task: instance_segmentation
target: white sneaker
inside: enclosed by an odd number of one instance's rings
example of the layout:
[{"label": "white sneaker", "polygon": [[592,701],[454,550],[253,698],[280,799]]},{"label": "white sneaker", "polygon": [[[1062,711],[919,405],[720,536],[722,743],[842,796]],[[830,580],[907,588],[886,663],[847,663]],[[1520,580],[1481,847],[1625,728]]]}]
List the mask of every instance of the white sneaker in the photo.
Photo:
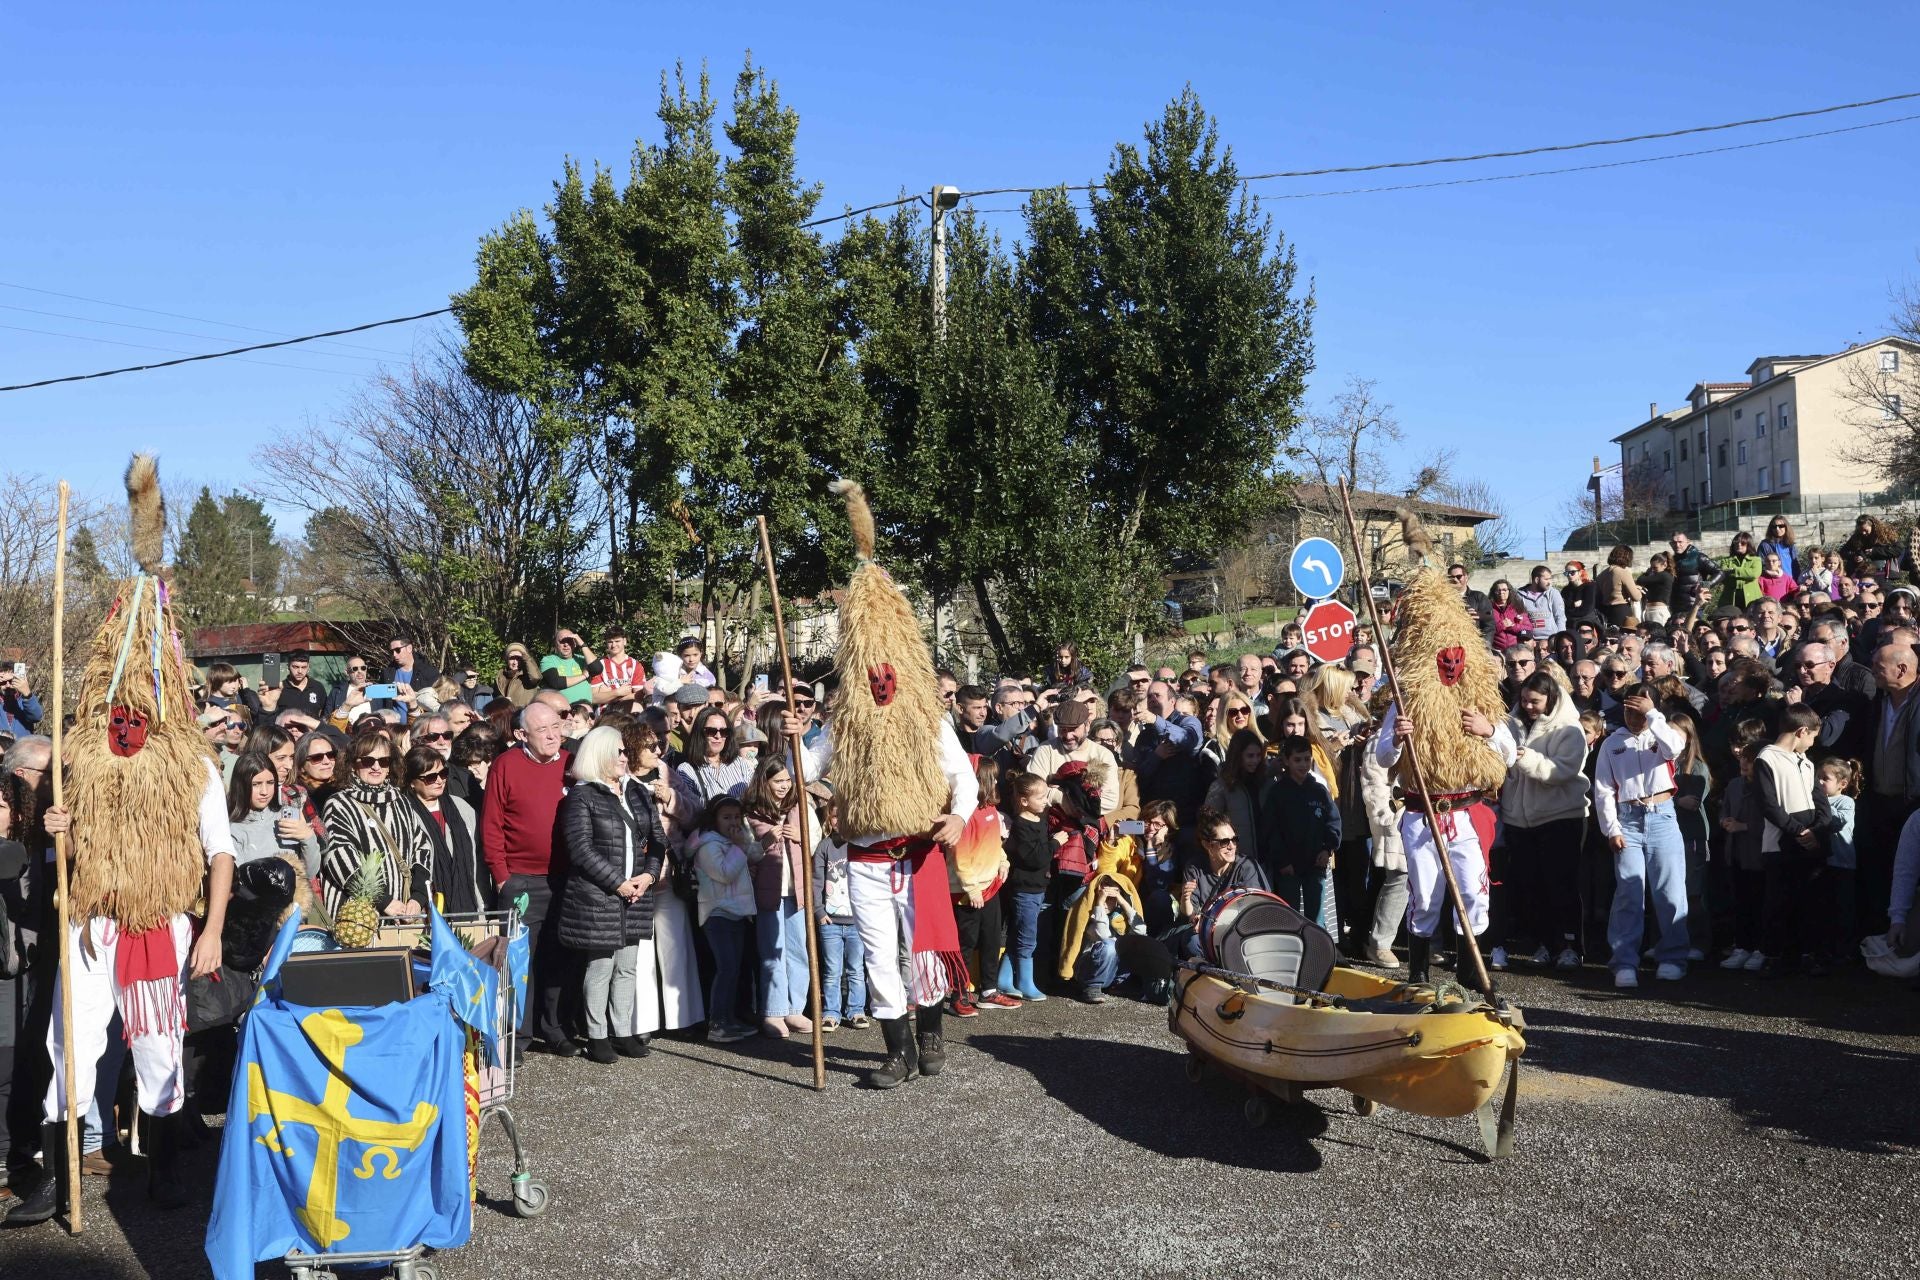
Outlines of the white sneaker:
[{"label": "white sneaker", "polygon": [[1677,981],[1683,979],[1686,975],[1686,970],[1684,966],[1673,962],[1663,962],[1657,968],[1655,976],[1658,981]]},{"label": "white sneaker", "polygon": [[1509,966],[1509,957],[1506,948],[1497,946],[1492,949],[1489,960],[1490,967],[1497,971],[1506,971]]},{"label": "white sneaker", "polygon": [[1721,969],[1729,971],[1735,971],[1744,969],[1750,956],[1753,954],[1744,949],[1735,947],[1720,964]]},{"label": "white sneaker", "polygon": [[1578,970],[1581,966],[1581,958],[1579,954],[1573,947],[1570,946],[1562,949],[1554,961],[1556,968],[1563,970]]},{"label": "white sneaker", "polygon": [[1529,958],[1530,963],[1539,966],[1544,966],[1552,962],[1551,954],[1545,945],[1540,945]]},{"label": "white sneaker", "polygon": [[1688,962],[1699,962],[1705,960],[1705,953],[1698,947],[1688,949],[1687,956]]},{"label": "white sneaker", "polygon": [[1767,960],[1765,954],[1756,950],[1749,954],[1742,967],[1746,972],[1758,972],[1763,968]]},{"label": "white sneaker", "polygon": [[1623,968],[1615,971],[1614,976],[1614,984],[1617,989],[1634,989],[1639,986],[1636,970]]}]

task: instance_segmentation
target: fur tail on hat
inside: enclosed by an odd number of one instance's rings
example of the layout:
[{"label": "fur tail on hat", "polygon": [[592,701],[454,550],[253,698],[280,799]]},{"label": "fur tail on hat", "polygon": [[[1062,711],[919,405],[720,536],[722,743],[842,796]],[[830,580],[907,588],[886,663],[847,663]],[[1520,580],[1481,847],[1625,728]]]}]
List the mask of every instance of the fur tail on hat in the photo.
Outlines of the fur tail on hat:
[{"label": "fur tail on hat", "polygon": [[1406,548],[1409,563],[1418,564],[1427,562],[1434,555],[1434,545],[1431,537],[1418,517],[1410,508],[1404,507],[1398,511],[1403,541]]},{"label": "fur tail on hat", "polygon": [[133,456],[124,477],[128,498],[132,547],[136,561],[144,573],[157,574],[162,565],[164,556],[165,506],[158,479],[157,461],[152,454],[138,453]]},{"label": "fur tail on hat", "polygon": [[838,480],[831,483],[830,491],[842,497],[846,506],[856,547],[856,554],[861,562],[871,562],[874,558],[876,535],[875,522],[862,486],[854,480]]}]

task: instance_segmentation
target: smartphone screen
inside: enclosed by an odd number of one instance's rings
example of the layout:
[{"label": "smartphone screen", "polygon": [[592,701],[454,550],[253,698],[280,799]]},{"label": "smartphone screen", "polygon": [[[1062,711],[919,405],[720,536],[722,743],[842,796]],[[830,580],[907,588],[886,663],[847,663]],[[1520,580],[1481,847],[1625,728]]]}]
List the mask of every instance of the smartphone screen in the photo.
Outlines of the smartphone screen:
[{"label": "smartphone screen", "polygon": [[397,698],[397,686],[393,683],[386,683],[382,684],[370,684],[365,687],[365,695],[370,699],[383,699],[392,700]]}]

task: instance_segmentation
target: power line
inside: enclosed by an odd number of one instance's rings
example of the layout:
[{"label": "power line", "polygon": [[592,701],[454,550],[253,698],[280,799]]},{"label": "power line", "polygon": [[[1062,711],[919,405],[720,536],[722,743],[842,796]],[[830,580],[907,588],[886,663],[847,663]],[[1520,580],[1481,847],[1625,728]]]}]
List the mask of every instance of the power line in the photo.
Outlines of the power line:
[{"label": "power line", "polygon": [[[1753,126],[1824,115],[1920,98],[1920,90],[1877,98],[1743,120],[1611,138],[1462,155],[1247,175],[1242,182],[1313,177],[1466,163],[1629,144]],[[1093,183],[1050,188],[1008,187],[962,192],[962,197],[1007,194],[1032,194],[1044,190],[1089,191],[1104,189],[1105,183]]]},{"label": "power line", "polygon": [[[36,328],[0,323],[0,329],[57,338],[120,346],[135,349],[190,355],[195,353],[181,349],[88,335],[63,333]],[[361,376],[359,372],[319,366],[308,366],[244,358],[243,362],[272,367],[353,377]]]},{"label": "power line", "polygon": [[[1255,182],[1457,164],[1573,151],[1694,135],[1812,117],[1920,98],[1920,90],[1876,98],[1735,121],[1611,138],[1462,155],[1248,175],[1239,180],[1242,186]],[[1918,114],[1865,124],[1734,145],[1613,162],[1446,181],[1275,195],[1271,199],[1301,199],[1467,185],[1606,169],[1750,149],[1877,128],[1920,119]],[[187,355],[175,360],[0,386],[1,393],[172,367],[185,364],[244,355],[251,352],[306,343],[452,313],[453,307],[444,307],[421,313],[217,352]],[[1092,192],[1106,189],[1104,182],[1041,187],[1002,187],[960,192],[960,199],[968,200],[991,195],[1032,195],[1041,191]],[[821,226],[912,203],[926,204],[928,198],[917,193],[800,223],[801,227]],[[251,327],[98,300],[0,281],[0,285],[54,296],[242,329]],[[1014,212],[1019,210],[997,208],[974,211],[984,213]],[[114,340],[82,338],[107,343]]]},{"label": "power line", "polygon": [[1428,182],[1310,192],[1269,194],[1265,198],[1271,200],[1293,200],[1450,187],[1620,168],[1636,165],[1740,151],[1867,130],[1920,120],[1920,113],[1891,119],[1746,143],[1616,161],[1498,175],[1481,176]]},{"label": "power line", "polygon": [[[210,340],[232,340],[216,335],[179,330],[18,306],[11,304],[0,304],[0,309],[32,315],[123,328],[172,336],[180,336]],[[315,350],[306,354],[328,358],[357,360],[376,364],[381,362],[374,357],[343,352]],[[52,336],[80,337],[83,335],[61,335],[38,330],[21,330],[29,332],[47,332]],[[139,344],[127,343],[122,345],[134,346]]]},{"label": "power line", "polygon": [[[167,368],[197,362],[237,356],[256,351],[285,347],[358,332],[450,314],[455,309],[449,306],[407,316],[393,318],[307,335],[216,352],[197,354],[172,360],[76,375],[51,378],[0,387],[1,393]],[[111,341],[103,339],[89,339],[95,341]]]},{"label": "power line", "polygon": [[[228,328],[282,338],[295,336],[287,332],[112,301],[77,295],[1,280],[0,287],[101,306]],[[408,353],[353,343],[329,343],[328,345],[344,347],[402,359],[408,358]],[[97,323],[112,323],[105,321],[93,321]]]}]

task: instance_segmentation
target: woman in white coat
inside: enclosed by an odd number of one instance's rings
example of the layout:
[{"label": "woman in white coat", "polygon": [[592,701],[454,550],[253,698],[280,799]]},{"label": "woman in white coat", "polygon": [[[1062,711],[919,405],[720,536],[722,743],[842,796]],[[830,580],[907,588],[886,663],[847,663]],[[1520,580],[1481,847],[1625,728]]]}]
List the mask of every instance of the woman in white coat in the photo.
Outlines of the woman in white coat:
[{"label": "woman in white coat", "polygon": [[1577,710],[1564,688],[1547,673],[1537,671],[1521,684],[1515,710],[1507,722],[1518,751],[1499,800],[1515,926],[1512,935],[1536,942],[1532,961],[1565,969],[1579,968],[1580,957],[1576,942],[1580,923],[1579,860],[1589,802],[1589,787],[1583,769],[1588,748]]},{"label": "woman in white coat", "polygon": [[691,840],[702,810],[691,779],[668,767],[661,754],[659,737],[651,724],[639,720],[622,729],[630,774],[627,785],[646,791],[667,832],[669,870],[656,885],[651,938],[639,955],[637,990],[638,1034],[642,1036],[694,1026],[706,1019],[706,1006],[697,956],[691,904],[675,889],[675,882],[692,883]]}]

